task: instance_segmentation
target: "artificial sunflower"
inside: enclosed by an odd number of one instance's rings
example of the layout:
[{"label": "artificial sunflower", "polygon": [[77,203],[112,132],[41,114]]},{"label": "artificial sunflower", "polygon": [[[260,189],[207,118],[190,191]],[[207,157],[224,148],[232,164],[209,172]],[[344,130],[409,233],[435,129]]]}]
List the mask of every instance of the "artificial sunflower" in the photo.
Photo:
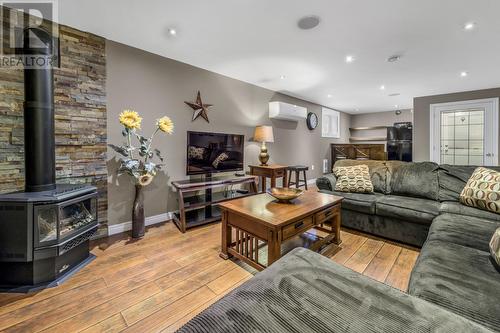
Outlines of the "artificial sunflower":
[{"label": "artificial sunflower", "polygon": [[157,127],[162,131],[169,134],[172,134],[174,129],[174,124],[172,120],[169,117],[165,116],[157,120]]},{"label": "artificial sunflower", "polygon": [[119,119],[120,123],[127,128],[132,130],[136,129],[140,129],[142,119],[136,111],[130,110],[122,110],[124,111],[120,114]]},{"label": "artificial sunflower", "polygon": [[149,185],[152,181],[153,180],[153,176],[151,174],[147,173],[139,177],[138,181],[139,185],[144,186],[145,186]]}]

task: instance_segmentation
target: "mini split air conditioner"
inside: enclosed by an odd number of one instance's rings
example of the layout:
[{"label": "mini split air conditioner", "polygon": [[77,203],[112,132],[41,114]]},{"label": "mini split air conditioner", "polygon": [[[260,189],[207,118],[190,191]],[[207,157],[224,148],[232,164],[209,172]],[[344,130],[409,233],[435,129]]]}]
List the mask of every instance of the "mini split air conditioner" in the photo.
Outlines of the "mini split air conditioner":
[{"label": "mini split air conditioner", "polygon": [[291,121],[298,121],[303,120],[307,118],[307,108],[302,107],[295,105],[282,102],[269,102],[269,118],[274,119],[286,120]]}]

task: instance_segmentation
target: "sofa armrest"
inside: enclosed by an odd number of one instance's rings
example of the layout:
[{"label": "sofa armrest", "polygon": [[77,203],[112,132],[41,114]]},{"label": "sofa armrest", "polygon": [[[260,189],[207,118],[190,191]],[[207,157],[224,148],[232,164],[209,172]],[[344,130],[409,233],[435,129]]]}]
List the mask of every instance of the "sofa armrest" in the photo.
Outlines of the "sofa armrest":
[{"label": "sofa armrest", "polygon": [[334,174],[332,172],[331,174],[327,174],[321,177],[317,178],[316,183],[317,186],[319,190],[323,190],[334,191],[336,182],[336,178]]}]

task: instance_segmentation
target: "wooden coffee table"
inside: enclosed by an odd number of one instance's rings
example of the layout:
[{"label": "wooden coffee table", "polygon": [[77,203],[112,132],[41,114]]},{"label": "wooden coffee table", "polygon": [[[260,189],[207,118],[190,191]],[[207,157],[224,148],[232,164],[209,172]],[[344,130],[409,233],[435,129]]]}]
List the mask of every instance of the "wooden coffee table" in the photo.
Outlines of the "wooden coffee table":
[{"label": "wooden coffee table", "polygon": [[[282,253],[282,244],[313,228],[327,234],[323,237],[319,237],[308,247],[312,250],[317,250],[329,243],[340,244],[340,231],[341,219],[340,214],[342,197],[325,194],[310,190],[289,204],[279,202],[274,198],[266,193],[224,202],[219,205],[222,211],[222,240],[220,257],[227,259],[233,256],[240,259],[257,269],[262,270],[280,258]],[[259,261],[259,250],[267,245],[267,265]]]}]

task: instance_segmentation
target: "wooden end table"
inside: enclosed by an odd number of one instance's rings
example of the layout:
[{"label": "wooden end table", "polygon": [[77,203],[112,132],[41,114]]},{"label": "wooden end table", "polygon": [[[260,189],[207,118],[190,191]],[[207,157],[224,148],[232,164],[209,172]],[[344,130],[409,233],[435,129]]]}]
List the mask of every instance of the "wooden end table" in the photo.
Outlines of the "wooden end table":
[{"label": "wooden end table", "polygon": [[[308,247],[312,250],[318,250],[325,245],[332,242],[340,245],[341,205],[342,197],[311,191],[306,192],[290,204],[280,203],[267,193],[236,199],[219,204],[222,212],[222,239],[220,256],[225,259],[233,256],[247,263],[258,270],[263,270],[281,257],[282,244],[311,229],[316,229],[328,234],[324,237],[320,237]],[[259,261],[259,250],[267,245],[267,265]]]},{"label": "wooden end table", "polygon": [[258,165],[249,165],[251,175],[260,177],[261,187],[261,192],[266,192],[267,187],[266,182],[267,178],[271,178],[271,187],[276,187],[276,180],[279,178],[283,178],[283,187],[288,187],[287,166],[275,164],[271,165],[264,166]]}]

